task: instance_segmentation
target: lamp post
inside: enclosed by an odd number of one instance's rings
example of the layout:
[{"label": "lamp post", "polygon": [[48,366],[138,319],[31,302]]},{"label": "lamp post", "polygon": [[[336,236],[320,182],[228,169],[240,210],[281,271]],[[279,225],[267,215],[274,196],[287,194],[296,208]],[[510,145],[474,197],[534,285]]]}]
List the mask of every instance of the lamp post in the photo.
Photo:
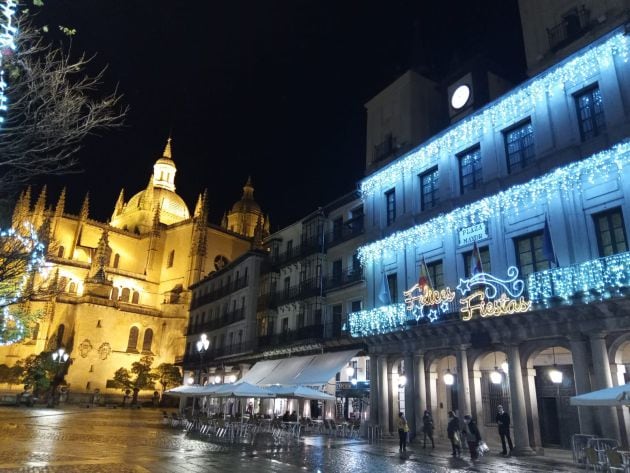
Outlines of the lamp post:
[{"label": "lamp post", "polygon": [[57,367],[55,375],[51,384],[51,391],[50,395],[48,399],[48,407],[52,407],[56,404],[57,388],[61,381],[63,377],[63,368],[68,360],[69,359],[69,355],[62,346],[57,350],[51,354],[52,361],[56,364]]},{"label": "lamp post", "polygon": [[199,384],[202,384],[201,375],[203,361],[204,353],[208,350],[210,342],[208,339],[205,333],[200,335],[200,339],[197,341],[196,346],[200,357],[199,374]]}]

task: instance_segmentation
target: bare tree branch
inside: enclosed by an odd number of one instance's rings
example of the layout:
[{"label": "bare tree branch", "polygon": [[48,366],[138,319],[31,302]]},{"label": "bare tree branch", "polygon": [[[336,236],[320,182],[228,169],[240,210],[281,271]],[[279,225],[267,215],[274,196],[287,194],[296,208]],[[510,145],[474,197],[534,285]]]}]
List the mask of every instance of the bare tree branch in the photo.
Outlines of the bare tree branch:
[{"label": "bare tree branch", "polygon": [[53,46],[44,39],[39,31],[29,23],[28,15],[23,15],[18,24],[17,50],[5,59],[7,74],[9,106],[5,122],[0,129],[0,196],[5,197],[40,175],[63,174],[71,171],[76,164],[76,154],[87,136],[120,127],[127,112],[127,107],[121,104],[121,98],[117,90],[104,97],[97,96],[105,69],[90,77],[85,70],[92,59],[83,55],[77,59],[71,59],[69,52]]}]

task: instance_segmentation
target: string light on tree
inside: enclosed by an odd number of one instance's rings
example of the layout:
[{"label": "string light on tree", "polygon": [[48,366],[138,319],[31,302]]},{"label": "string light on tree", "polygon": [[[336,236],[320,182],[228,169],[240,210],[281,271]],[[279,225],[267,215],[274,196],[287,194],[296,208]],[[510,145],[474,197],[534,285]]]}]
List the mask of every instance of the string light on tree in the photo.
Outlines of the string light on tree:
[{"label": "string light on tree", "polygon": [[5,0],[0,7],[0,126],[4,121],[4,115],[8,108],[6,92],[8,85],[5,79],[5,66],[8,59],[14,52],[16,48],[15,40],[17,33],[17,29],[15,25],[15,19],[17,7],[17,2],[14,0]]}]

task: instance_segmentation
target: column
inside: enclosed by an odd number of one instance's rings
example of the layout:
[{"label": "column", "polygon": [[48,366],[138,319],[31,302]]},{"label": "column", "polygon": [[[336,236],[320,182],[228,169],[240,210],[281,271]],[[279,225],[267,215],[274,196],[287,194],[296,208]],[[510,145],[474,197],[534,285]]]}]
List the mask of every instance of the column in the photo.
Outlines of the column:
[{"label": "column", "polygon": [[514,453],[520,455],[530,455],[534,453],[530,446],[524,392],[520,355],[518,345],[512,344],[507,346],[507,352],[509,368],[510,397],[512,405],[512,423],[514,435],[514,442],[515,446]]},{"label": "column", "polygon": [[[586,342],[581,335],[574,335],[570,337],[570,347],[572,356],[574,376],[576,390],[576,394],[581,394],[591,392],[591,384],[589,374],[589,370],[587,348]],[[595,425],[593,421],[593,409],[588,407],[578,407],[578,412],[580,427],[580,432],[584,434],[595,434]]]},{"label": "column", "polygon": [[386,356],[382,355],[378,357],[378,364],[377,368],[378,372],[378,421],[383,433],[389,433],[389,399],[388,392],[389,388],[388,384],[387,361]]},{"label": "column", "polygon": [[387,361],[387,373],[388,395],[388,411],[389,415],[387,420],[388,430],[387,430],[390,434],[395,433],[395,427],[397,422],[397,418],[399,410],[398,408],[399,404],[398,402],[399,398],[399,386],[393,382],[393,361]]},{"label": "column", "polygon": [[[604,333],[595,333],[590,335],[590,341],[593,365],[593,389],[596,390],[608,388],[613,386],[609,360],[605,342]],[[606,438],[620,439],[617,412],[616,407],[598,407],[597,409],[602,433]]]},{"label": "column", "polygon": [[415,405],[416,430],[419,432],[423,425],[422,419],[424,410],[431,410],[427,403],[426,390],[426,379],[424,359],[424,354],[420,353],[414,356],[414,364],[413,368],[414,374],[414,384],[417,401]]},{"label": "column", "polygon": [[460,418],[463,420],[463,416],[468,414],[471,415],[470,388],[467,359],[466,346],[461,346],[456,350],[458,383],[458,398]]},{"label": "column", "polygon": [[380,377],[378,371],[378,362],[379,356],[372,354],[370,354],[369,364],[370,362],[370,394],[369,392],[370,400],[370,417],[369,421],[371,425],[377,425],[379,422],[379,381]]},{"label": "column", "polygon": [[405,386],[405,404],[406,416],[409,426],[409,438],[412,439],[416,436],[417,427],[416,420],[416,410],[420,410],[416,406],[415,384],[414,361],[413,354],[407,353],[404,358],[405,375],[407,379],[407,382]]},{"label": "column", "polygon": [[540,428],[540,423],[535,380],[536,374],[536,370],[532,368],[527,368],[522,371],[525,373],[524,380],[525,399],[528,412],[528,428],[530,436],[530,445],[537,454],[544,454],[544,450],[542,447],[542,442]]}]

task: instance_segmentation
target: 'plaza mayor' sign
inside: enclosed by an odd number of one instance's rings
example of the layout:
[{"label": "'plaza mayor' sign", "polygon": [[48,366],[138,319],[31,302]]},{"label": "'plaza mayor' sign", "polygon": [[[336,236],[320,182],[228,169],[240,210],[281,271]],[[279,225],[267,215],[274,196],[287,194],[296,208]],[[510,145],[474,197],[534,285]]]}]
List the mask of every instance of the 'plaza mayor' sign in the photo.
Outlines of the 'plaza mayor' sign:
[{"label": "'plaza mayor' sign", "polygon": [[464,246],[472,243],[476,241],[488,238],[488,230],[486,222],[482,222],[477,224],[462,228],[458,230],[458,236],[459,246]]},{"label": "'plaza mayor' sign", "polygon": [[[459,310],[462,320],[467,321],[476,316],[484,318],[494,316],[499,316],[530,311],[532,303],[523,296],[525,286],[524,281],[518,278],[518,268],[509,266],[507,273],[508,279],[504,280],[487,273],[480,272],[467,279],[460,279],[456,289],[460,293]],[[439,290],[432,289],[428,284],[423,287],[416,283],[412,288],[403,292],[406,309],[411,312],[417,321],[425,317],[432,322],[438,319],[440,315],[444,315],[455,312],[454,304],[456,293],[449,287]]]}]

